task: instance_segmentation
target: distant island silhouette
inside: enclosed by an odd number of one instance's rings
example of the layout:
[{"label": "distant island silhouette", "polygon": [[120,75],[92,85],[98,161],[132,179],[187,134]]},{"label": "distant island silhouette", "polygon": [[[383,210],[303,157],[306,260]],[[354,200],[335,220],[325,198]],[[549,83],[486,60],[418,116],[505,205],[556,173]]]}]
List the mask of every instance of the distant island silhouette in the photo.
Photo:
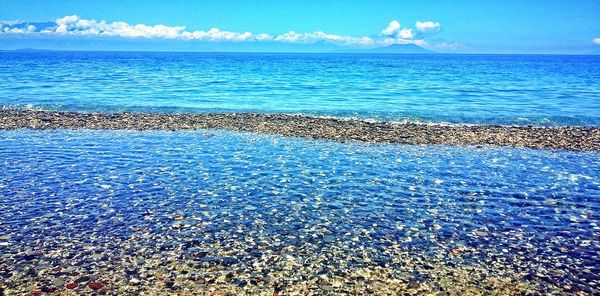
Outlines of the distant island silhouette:
[{"label": "distant island silhouette", "polygon": [[340,53],[396,53],[400,54],[421,53],[437,53],[414,44],[393,44],[388,46],[368,49],[351,49],[337,50],[333,52]]}]

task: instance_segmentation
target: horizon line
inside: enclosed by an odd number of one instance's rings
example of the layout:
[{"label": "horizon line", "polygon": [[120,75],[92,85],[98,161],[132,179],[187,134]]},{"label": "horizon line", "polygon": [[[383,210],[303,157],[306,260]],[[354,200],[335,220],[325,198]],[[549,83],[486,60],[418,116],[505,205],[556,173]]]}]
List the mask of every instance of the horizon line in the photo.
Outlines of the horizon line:
[{"label": "horizon line", "polygon": [[392,52],[387,53],[369,52],[368,50],[360,52],[356,52],[322,51],[201,51],[153,50],[104,50],[100,49],[96,50],[78,49],[48,49],[26,48],[21,48],[17,49],[0,49],[0,52],[127,52],[150,53],[236,53],[259,54],[338,54],[342,55],[347,54],[385,55],[545,55],[568,56],[600,56],[600,53],[476,53],[454,52],[453,53],[432,51],[417,53],[404,53],[400,52],[396,53]]}]

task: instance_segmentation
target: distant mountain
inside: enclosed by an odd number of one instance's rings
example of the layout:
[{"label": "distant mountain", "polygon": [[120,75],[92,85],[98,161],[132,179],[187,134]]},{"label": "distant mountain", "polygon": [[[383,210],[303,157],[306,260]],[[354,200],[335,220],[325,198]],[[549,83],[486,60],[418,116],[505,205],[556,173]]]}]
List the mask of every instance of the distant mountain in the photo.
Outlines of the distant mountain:
[{"label": "distant mountain", "polygon": [[434,51],[428,50],[424,48],[414,44],[393,44],[388,46],[376,48],[366,49],[357,49],[339,50],[334,52],[341,53],[391,53],[404,54],[427,53],[435,53]]},{"label": "distant mountain", "polygon": [[383,47],[371,49],[368,51],[375,53],[433,53],[433,51],[428,50],[424,48],[414,44],[395,44],[384,47]]}]

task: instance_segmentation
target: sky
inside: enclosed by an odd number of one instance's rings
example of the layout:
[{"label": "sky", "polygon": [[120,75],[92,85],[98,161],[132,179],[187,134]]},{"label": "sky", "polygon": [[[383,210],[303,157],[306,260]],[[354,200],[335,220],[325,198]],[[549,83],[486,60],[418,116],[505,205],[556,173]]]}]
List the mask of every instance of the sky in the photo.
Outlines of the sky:
[{"label": "sky", "polygon": [[577,54],[600,53],[600,0],[516,0],[494,1],[457,0],[449,1],[416,0],[408,1],[326,1],[295,1],[265,0],[243,1],[224,0],[216,1],[93,0],[87,1],[72,0],[50,1],[0,0],[0,49],[26,48],[72,50],[148,50],[171,51],[297,51],[315,52],[343,49],[364,49],[387,46],[393,44],[414,44],[437,52],[460,53],[557,53]]}]

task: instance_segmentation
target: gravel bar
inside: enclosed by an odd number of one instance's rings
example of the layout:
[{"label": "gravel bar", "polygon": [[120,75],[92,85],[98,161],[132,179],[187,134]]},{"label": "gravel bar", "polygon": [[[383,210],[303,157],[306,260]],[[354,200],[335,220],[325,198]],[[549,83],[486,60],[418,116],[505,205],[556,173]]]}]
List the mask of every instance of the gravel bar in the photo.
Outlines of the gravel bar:
[{"label": "gravel bar", "polygon": [[344,142],[349,141],[359,141],[371,143],[390,143],[428,145],[440,144],[477,146],[482,145],[521,147],[540,149],[556,149],[576,151],[600,151],[600,128],[596,127],[565,126],[557,127],[513,126],[487,125],[455,125],[408,123],[378,122],[315,117],[300,115],[245,113],[168,114],[150,113],[89,113],[0,109],[0,129],[89,129],[98,130],[105,129],[114,130],[119,129],[142,130],[180,130],[219,129],[254,132],[319,139],[327,139]]}]

